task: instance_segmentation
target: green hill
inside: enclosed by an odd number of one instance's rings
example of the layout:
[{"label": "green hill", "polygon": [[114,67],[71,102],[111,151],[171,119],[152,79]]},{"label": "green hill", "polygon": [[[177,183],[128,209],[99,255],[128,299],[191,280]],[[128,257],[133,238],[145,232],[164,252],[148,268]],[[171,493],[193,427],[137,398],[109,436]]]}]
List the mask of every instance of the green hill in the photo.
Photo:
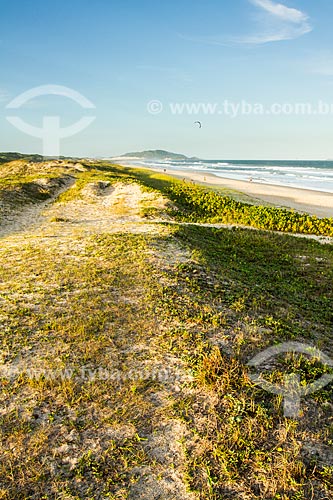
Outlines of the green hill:
[{"label": "green hill", "polygon": [[163,150],[148,150],[141,152],[135,152],[127,153],[121,156],[121,158],[137,158],[149,160],[173,160],[177,161],[186,160],[196,160],[199,158],[192,157],[188,157],[182,154],[174,153]]}]

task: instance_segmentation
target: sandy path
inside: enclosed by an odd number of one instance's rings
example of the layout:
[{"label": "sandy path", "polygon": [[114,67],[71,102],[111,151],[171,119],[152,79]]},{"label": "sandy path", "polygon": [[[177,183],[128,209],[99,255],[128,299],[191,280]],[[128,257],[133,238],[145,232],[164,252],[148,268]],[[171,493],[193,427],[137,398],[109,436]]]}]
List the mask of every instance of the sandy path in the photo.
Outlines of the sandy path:
[{"label": "sandy path", "polygon": [[[59,263],[72,259],[84,252],[86,241],[85,237],[90,235],[117,232],[141,233],[146,232],[161,234],[165,230],[157,224],[143,219],[140,214],[141,204],[150,199],[154,199],[155,195],[143,192],[138,184],[101,185],[101,183],[88,184],[81,193],[82,198],[60,203],[53,200],[30,208],[22,218],[16,221],[7,237],[3,237],[0,253],[11,248],[21,257],[21,245],[28,242],[34,250],[46,248],[50,251],[59,252]],[[125,496],[131,500],[155,500],[159,498],[166,500],[195,500],[198,496],[188,492],[184,476],[185,452],[182,443],[188,433],[185,424],[176,418],[162,418],[165,409],[169,408],[171,398],[178,394],[180,383],[184,383],[188,377],[181,361],[175,356],[161,352],[158,346],[151,342],[144,342],[133,334],[119,331],[117,341],[119,345],[115,354],[115,359],[122,359],[130,374],[145,369],[152,373],[158,372],[170,374],[159,390],[149,390],[145,396],[155,408],[151,417],[152,425],[151,433],[146,434],[144,448],[154,465],[137,467],[133,473],[138,479],[129,486]],[[64,444],[56,448],[55,452],[74,467],[77,463],[77,457],[93,444],[95,450],[102,450],[110,436],[121,443],[127,435],[132,438],[139,432],[133,425],[127,425],[125,421],[123,426],[116,427],[104,424],[88,433],[63,435]],[[191,257],[174,243],[164,243],[151,249],[147,257],[158,269],[172,267],[179,262],[186,261]],[[44,366],[45,360],[52,350],[51,344],[44,348],[39,344],[34,346],[32,361],[28,353],[15,359],[15,369],[21,372],[32,364],[36,370]],[[27,296],[15,295],[15,301],[23,300],[24,305],[43,303],[46,290],[41,290],[39,285]],[[134,300],[132,295],[128,296],[126,291],[122,291],[118,299],[119,303],[125,304]],[[7,299],[12,296],[11,286],[4,282],[3,289]],[[53,308],[59,306],[59,297],[55,296]],[[20,266],[21,262],[19,258],[11,266]],[[67,345],[58,347],[58,355]],[[113,361],[111,357],[109,369],[113,369]],[[13,279],[17,280],[17,274],[13,271]],[[140,301],[140,291],[135,298]],[[27,404],[28,400],[21,405]]]},{"label": "sandy path", "polygon": [[26,238],[63,237],[116,232],[120,231],[125,232],[142,233],[158,231],[157,225],[149,222],[140,215],[141,204],[155,196],[148,193],[143,193],[138,184],[117,184],[113,186],[109,185],[101,187],[101,183],[89,184],[81,191],[81,199],[76,199],[63,203],[54,202],[58,196],[72,187],[74,183],[69,183],[48,201],[27,206],[23,213],[12,214],[2,221],[0,232],[2,238],[11,235],[20,235]]},{"label": "sandy path", "polygon": [[77,199],[64,203],[56,203],[49,207],[43,214],[50,221],[39,229],[45,231],[49,234],[60,235],[75,233],[88,234],[94,234],[104,232],[115,232],[119,231],[132,232],[148,232],[152,230],[156,230],[153,225],[145,224],[146,221],[140,216],[140,204],[146,198],[137,184],[118,184],[101,188],[96,184],[88,184],[81,192],[82,199]]}]

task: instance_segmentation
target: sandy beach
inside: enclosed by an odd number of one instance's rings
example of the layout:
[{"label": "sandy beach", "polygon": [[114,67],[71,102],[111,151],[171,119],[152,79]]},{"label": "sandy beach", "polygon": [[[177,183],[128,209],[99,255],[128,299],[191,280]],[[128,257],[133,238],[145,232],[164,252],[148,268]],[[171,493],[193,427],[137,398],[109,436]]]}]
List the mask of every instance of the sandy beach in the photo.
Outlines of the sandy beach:
[{"label": "sandy beach", "polygon": [[280,207],[285,207],[308,213],[320,217],[333,217],[333,194],[322,192],[296,188],[250,182],[235,180],[201,172],[184,170],[166,170],[159,168],[149,168],[152,170],[169,175],[176,178],[192,181],[202,185],[223,187],[244,193],[253,199],[271,204]]}]

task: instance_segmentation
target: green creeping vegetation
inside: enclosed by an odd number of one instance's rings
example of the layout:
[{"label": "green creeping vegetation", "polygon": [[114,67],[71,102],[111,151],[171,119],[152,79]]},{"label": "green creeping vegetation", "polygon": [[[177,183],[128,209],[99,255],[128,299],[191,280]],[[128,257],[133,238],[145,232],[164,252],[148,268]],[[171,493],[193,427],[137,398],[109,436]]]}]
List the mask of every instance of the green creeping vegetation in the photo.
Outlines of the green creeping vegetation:
[{"label": "green creeping vegetation", "polygon": [[[166,271],[160,285],[156,284],[150,300],[161,327],[159,345],[184,361],[193,375],[192,391],[179,395],[172,408],[172,415],[186,423],[192,437],[184,443],[187,459],[187,479],[192,490],[196,492],[199,500],[216,500],[232,498],[279,500],[300,500],[331,498],[333,491],[332,447],[333,443],[332,408],[333,384],[302,400],[302,417],[299,421],[283,418],[283,398],[272,395],[253,385],[249,378],[250,369],[245,365],[254,355],[275,344],[291,340],[317,346],[332,355],[332,330],[333,314],[330,306],[332,302],[333,256],[331,246],[321,246],[317,243],[284,235],[255,232],[244,229],[231,230],[191,226],[182,226],[175,231],[174,236],[180,245],[188,248],[192,256],[188,261]],[[302,384],[307,385],[332,370],[315,359],[296,355],[276,358],[270,368],[262,368],[265,378],[272,382],[280,383],[286,373],[299,373]]]},{"label": "green creeping vegetation", "polygon": [[238,224],[255,227],[255,228],[285,232],[333,236],[333,218],[321,218],[285,209],[271,207],[257,206],[237,201],[228,197],[223,197],[213,191],[208,191],[201,187],[185,184],[175,184],[169,188],[168,193],[171,199],[184,209],[178,216],[179,219],[194,222]]},{"label": "green creeping vegetation", "polygon": [[[212,271],[217,278],[212,279],[216,286],[215,295],[223,299],[224,303],[233,310],[241,312],[246,315],[255,315],[257,325],[263,329],[268,328],[278,340],[292,340],[302,336],[316,340],[324,339],[326,334],[331,331],[333,322],[333,312],[331,305],[333,298],[332,286],[333,278],[333,254],[331,245],[321,246],[316,242],[296,239],[291,236],[250,231],[246,229],[220,229],[192,226],[185,226],[178,229],[178,236],[185,243],[190,245],[200,257],[199,261],[206,272]],[[208,292],[213,294],[210,286]]]}]

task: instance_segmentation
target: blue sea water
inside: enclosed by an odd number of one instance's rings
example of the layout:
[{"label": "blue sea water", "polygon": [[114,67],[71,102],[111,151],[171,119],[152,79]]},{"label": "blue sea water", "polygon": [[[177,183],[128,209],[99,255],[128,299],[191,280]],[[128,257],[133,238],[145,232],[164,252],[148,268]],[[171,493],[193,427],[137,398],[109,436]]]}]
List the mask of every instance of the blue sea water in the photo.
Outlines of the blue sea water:
[{"label": "blue sea water", "polygon": [[249,181],[251,178],[253,182],[259,183],[293,187],[325,192],[333,193],[333,161],[294,161],[236,160],[190,160],[178,161],[170,160],[156,161],[137,159],[131,158],[131,163],[151,167],[159,167],[168,170],[185,170],[210,173],[222,177],[237,180]]}]

